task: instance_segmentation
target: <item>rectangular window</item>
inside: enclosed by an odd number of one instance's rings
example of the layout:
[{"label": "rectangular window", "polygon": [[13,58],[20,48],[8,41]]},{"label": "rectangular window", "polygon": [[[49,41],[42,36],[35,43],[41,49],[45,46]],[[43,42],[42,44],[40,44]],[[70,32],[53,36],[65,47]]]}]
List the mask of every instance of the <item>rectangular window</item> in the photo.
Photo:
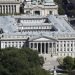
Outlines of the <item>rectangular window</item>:
[{"label": "rectangular window", "polygon": [[12,42],[12,47],[14,47],[14,42]]},{"label": "rectangular window", "polygon": [[7,46],[7,42],[5,42],[5,49]]},{"label": "rectangular window", "polygon": [[67,44],[64,44],[64,48],[66,45]]},{"label": "rectangular window", "polygon": [[33,43],[31,43],[31,48],[33,48]]},{"label": "rectangular window", "polygon": [[66,45],[69,47],[69,44]]},{"label": "rectangular window", "polygon": [[74,44],[71,44],[71,48],[73,45]]},{"label": "rectangular window", "polygon": [[57,50],[58,52],[58,49]]},{"label": "rectangular window", "polygon": [[58,48],[58,43],[57,46]]},{"label": "rectangular window", "polygon": [[49,11],[49,14],[52,14],[52,11]]},{"label": "rectangular window", "polygon": [[73,51],[72,47],[71,50],[72,51]]},{"label": "rectangular window", "polygon": [[59,50],[62,51],[62,48]]},{"label": "rectangular window", "polygon": [[66,50],[69,51],[69,48]]}]

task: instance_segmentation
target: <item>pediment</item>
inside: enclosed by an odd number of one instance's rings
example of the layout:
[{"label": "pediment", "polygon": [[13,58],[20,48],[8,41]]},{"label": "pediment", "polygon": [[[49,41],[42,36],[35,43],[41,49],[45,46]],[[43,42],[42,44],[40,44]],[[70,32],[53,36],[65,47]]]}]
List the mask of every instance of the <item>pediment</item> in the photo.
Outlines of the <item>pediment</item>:
[{"label": "pediment", "polygon": [[35,41],[33,42],[38,41],[36,42],[40,41],[38,42],[45,41],[49,41],[47,42],[52,41],[58,41],[56,39],[48,37],[36,37],[38,38],[34,38],[29,41]]},{"label": "pediment", "polygon": [[43,38],[39,38],[37,39],[33,40],[35,41],[49,41],[51,39]]}]

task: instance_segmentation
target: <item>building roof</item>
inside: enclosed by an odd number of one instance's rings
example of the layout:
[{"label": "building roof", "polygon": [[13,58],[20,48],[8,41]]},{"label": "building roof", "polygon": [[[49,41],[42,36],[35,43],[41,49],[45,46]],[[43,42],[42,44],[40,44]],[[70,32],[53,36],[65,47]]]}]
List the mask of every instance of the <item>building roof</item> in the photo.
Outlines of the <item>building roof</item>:
[{"label": "building roof", "polygon": [[[57,15],[59,16],[50,15],[46,17],[39,16],[35,16],[35,17],[33,16],[29,16],[28,18],[25,16],[21,17],[23,16],[13,16],[15,17],[11,16],[0,16],[0,28],[2,28],[4,32],[2,35],[6,35],[9,36],[7,35],[12,36],[26,36],[35,37],[36,36],[37,37],[39,35],[43,35],[41,34],[52,37],[58,38],[62,37],[61,38],[65,37],[69,38],[67,37],[75,37],[74,29],[72,28],[68,21],[67,17],[65,16],[61,16]],[[17,23],[16,19],[20,19],[21,18],[22,19],[23,17],[23,21],[25,18],[25,20],[31,18],[32,18],[32,21],[34,17],[35,21],[37,19],[38,20],[37,18],[40,18],[42,21],[43,17],[44,19],[48,19],[49,21],[49,23],[43,23],[40,24],[40,22],[40,20],[39,23],[36,23],[34,24],[35,23],[30,23],[32,24],[31,27],[33,24],[35,25],[38,25],[39,24],[39,25],[43,26],[42,25],[43,24],[47,25],[46,24],[50,25],[50,24],[54,26],[57,30],[58,31],[54,31],[42,32],[38,31],[40,32],[18,32],[17,27]]]}]

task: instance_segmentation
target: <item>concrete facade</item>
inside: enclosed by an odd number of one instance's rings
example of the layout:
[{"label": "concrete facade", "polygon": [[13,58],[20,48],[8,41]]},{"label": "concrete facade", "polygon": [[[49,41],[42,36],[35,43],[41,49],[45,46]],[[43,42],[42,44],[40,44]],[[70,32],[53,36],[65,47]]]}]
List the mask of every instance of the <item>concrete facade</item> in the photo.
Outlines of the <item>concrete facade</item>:
[{"label": "concrete facade", "polygon": [[[41,55],[45,57],[47,57],[48,54],[48,57],[54,57],[52,56],[61,57],[70,56],[75,57],[75,34],[73,29],[70,25],[68,21],[68,20],[67,16],[61,16],[57,15],[59,16],[55,15],[57,16],[52,15],[46,16],[42,16],[38,15],[40,16],[24,15],[20,15],[22,16],[2,17],[0,18],[1,20],[1,25],[3,25],[0,27],[4,29],[2,30],[6,33],[1,34],[1,40],[0,38],[1,44],[1,48],[13,47],[20,48],[24,47],[28,47],[34,50],[36,50],[40,53],[38,54]],[[4,26],[3,28],[2,26],[5,25],[6,23],[6,27]],[[12,32],[10,31],[13,30]],[[3,20],[3,24],[2,22]],[[15,31],[14,29],[15,27]],[[5,30],[6,29],[8,30]]]},{"label": "concrete facade", "polygon": [[[25,0],[0,0],[0,14],[18,14],[22,11],[24,11],[23,15],[24,14],[28,15],[26,14],[30,15],[28,14],[36,15],[34,14],[39,15],[46,16],[50,14],[57,15],[58,13],[58,5],[57,5],[52,1],[54,0],[50,1],[52,0],[46,1],[43,0],[43,2],[36,0],[35,1],[33,0],[34,1],[29,0],[23,1]],[[22,5],[22,10],[20,10],[20,8]],[[40,3],[39,4],[39,2],[40,2]]]},{"label": "concrete facade", "polygon": [[57,15],[58,13],[58,5],[55,4],[53,0],[52,1],[51,0],[47,1],[42,1],[44,2],[39,1],[41,2],[35,1],[32,2],[30,1],[25,2],[24,11],[25,14],[29,14],[36,15],[46,16],[51,14],[52,15]]}]

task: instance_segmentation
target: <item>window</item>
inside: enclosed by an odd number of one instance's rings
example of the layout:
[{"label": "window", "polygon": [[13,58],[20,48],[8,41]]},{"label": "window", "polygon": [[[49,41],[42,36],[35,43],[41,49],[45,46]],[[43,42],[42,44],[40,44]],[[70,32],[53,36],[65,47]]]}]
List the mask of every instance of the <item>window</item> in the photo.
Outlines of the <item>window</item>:
[{"label": "window", "polygon": [[58,49],[57,50],[58,52]]},{"label": "window", "polygon": [[40,15],[40,11],[34,11],[35,16],[36,15]]},{"label": "window", "polygon": [[49,11],[49,14],[52,14],[52,11]]},{"label": "window", "polygon": [[62,48],[62,43],[61,46]]},{"label": "window", "polygon": [[53,44],[54,48],[56,45],[54,42]]},{"label": "window", "polygon": [[33,48],[33,43],[31,43],[31,48]]},{"label": "window", "polygon": [[7,46],[8,45],[5,45],[5,49]]},{"label": "window", "polygon": [[62,48],[59,50],[62,51]]},{"label": "window", "polygon": [[72,47],[71,50],[72,51],[73,51]]},{"label": "window", "polygon": [[69,51],[69,48],[66,50]]},{"label": "window", "polygon": [[71,48],[73,46],[71,43]]},{"label": "window", "polygon": [[64,43],[64,48],[66,46]]},{"label": "window", "polygon": [[65,57],[65,52],[64,55]]},{"label": "window", "polygon": [[14,42],[12,42],[12,47],[14,47]]},{"label": "window", "polygon": [[57,46],[58,48],[58,43]]},{"label": "window", "polygon": [[7,42],[5,42],[5,49],[7,46]]},{"label": "window", "polygon": [[21,44],[19,44],[19,47],[21,47]]},{"label": "window", "polygon": [[69,44],[66,45],[69,47]]}]

